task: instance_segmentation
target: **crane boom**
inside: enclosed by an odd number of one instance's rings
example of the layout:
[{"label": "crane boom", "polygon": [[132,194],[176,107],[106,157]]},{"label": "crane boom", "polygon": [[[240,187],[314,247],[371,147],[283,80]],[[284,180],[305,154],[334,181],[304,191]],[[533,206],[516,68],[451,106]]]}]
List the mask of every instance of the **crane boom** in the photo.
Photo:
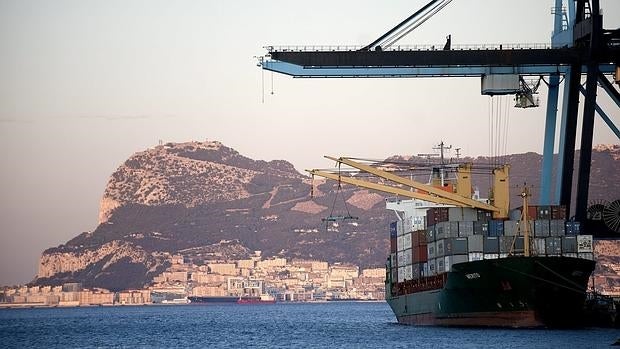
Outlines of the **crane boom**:
[{"label": "crane boom", "polygon": [[449,204],[465,207],[472,207],[497,212],[502,212],[500,208],[466,197],[440,189],[396,175],[380,169],[354,161],[345,157],[336,158],[328,156],[325,156],[325,158],[336,161],[388,180],[427,192],[434,195],[429,197],[434,199],[428,201],[436,202],[436,197],[449,201]]},{"label": "crane boom", "polygon": [[397,188],[386,185],[370,182],[349,177],[330,172],[314,169],[310,170],[305,170],[310,174],[338,181],[359,187],[378,191],[410,198],[417,199],[440,204],[453,205],[452,201],[433,196],[426,194],[411,191],[400,188]]}]

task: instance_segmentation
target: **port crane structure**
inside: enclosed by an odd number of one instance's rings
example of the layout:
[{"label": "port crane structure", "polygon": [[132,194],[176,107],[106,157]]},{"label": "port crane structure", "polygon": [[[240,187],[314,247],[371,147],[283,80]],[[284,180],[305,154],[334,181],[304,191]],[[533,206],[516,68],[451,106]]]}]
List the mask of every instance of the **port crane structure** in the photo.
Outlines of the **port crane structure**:
[{"label": "port crane structure", "polygon": [[[541,205],[560,204],[570,209],[571,205],[574,154],[577,132],[580,93],[584,95],[575,218],[581,221],[586,220],[595,112],[599,115],[620,140],[620,131],[596,101],[599,83],[620,111],[620,93],[607,76],[613,74],[616,83],[620,82],[620,28],[608,30],[602,27],[603,17],[599,0],[553,0],[554,28],[550,45],[490,45],[475,47],[460,47],[452,43],[449,35],[444,46],[407,47],[393,45],[448,5],[453,0],[432,0],[402,22],[368,45],[362,47],[330,46],[266,46],[268,52],[258,63],[265,70],[301,78],[335,78],[352,77],[356,78],[451,77],[482,77],[483,94],[516,94],[518,107],[536,106],[531,94],[537,92],[524,83],[523,77],[548,77],[548,87],[541,182]],[[551,196],[551,185],[556,126],[558,121],[559,87],[564,84],[560,125],[559,155],[554,202]],[[485,81],[502,81],[503,76],[513,87],[484,90]],[[585,87],[580,83],[585,74]]]}]

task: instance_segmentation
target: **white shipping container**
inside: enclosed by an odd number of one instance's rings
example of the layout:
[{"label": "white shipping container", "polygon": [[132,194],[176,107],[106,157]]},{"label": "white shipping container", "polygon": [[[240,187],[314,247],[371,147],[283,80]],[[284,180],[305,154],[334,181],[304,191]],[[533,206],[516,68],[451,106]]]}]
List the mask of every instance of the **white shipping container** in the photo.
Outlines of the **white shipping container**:
[{"label": "white shipping container", "polygon": [[413,276],[412,265],[407,265],[409,266],[405,266],[405,280],[412,280],[413,278]]},{"label": "white shipping container", "polygon": [[483,253],[479,252],[470,252],[468,256],[469,261],[476,261],[483,260]]},{"label": "white shipping container", "polygon": [[423,276],[430,276],[429,263],[427,262],[425,263],[423,263]]},{"label": "white shipping container", "polygon": [[445,262],[444,258],[437,258],[436,261],[436,270],[438,274],[445,272]]},{"label": "white shipping container", "polygon": [[396,267],[398,266],[397,255],[396,253],[391,253],[390,255],[390,259],[391,265],[392,267]]},{"label": "white shipping container", "polygon": [[576,253],[563,253],[562,256],[567,257],[577,258],[578,256],[578,254]]},{"label": "white shipping container", "polygon": [[435,250],[435,242],[429,242],[427,245],[427,250],[428,258],[431,259],[436,257]]},{"label": "white shipping container", "polygon": [[499,258],[499,254],[484,254],[484,259],[497,259]]},{"label": "white shipping container", "polygon": [[429,276],[436,275],[436,259],[429,259],[428,262],[429,272]]},{"label": "white shipping container", "polygon": [[397,251],[401,251],[404,250],[404,237],[405,236],[401,235],[397,237]]},{"label": "white shipping container", "polygon": [[592,253],[578,253],[578,258],[580,258],[590,260],[594,260],[594,254]]},{"label": "white shipping container", "polygon": [[448,272],[452,271],[452,267],[454,264],[466,262],[470,261],[468,255],[464,254],[465,255],[457,255],[445,256],[444,259],[444,263],[445,271]]},{"label": "white shipping container", "polygon": [[499,256],[500,260],[502,258],[506,258],[508,257],[508,253],[500,253]]},{"label": "white shipping container", "polygon": [[546,243],[545,238],[534,238],[533,241],[533,255],[540,256],[545,256],[546,254]]},{"label": "white shipping container", "polygon": [[405,231],[404,224],[402,220],[398,220],[400,221],[397,221],[397,236],[401,236],[404,235]]},{"label": "white shipping container", "polygon": [[398,281],[399,283],[404,281],[405,271],[405,267],[399,267],[398,270]]},{"label": "white shipping container", "polygon": [[592,235],[578,235],[577,238],[577,252],[580,253],[592,253],[593,251],[593,239]]},{"label": "white shipping container", "polygon": [[408,249],[403,251],[404,256],[403,258],[404,264],[405,266],[413,264],[412,263],[412,250],[410,249]]},{"label": "white shipping container", "polygon": [[397,253],[397,264],[399,267],[403,267],[405,264],[404,257],[405,253],[404,251],[400,251],[398,252]]},{"label": "white shipping container", "polygon": [[410,249],[412,246],[412,236],[410,232],[409,233],[405,233],[403,236],[403,250]]}]

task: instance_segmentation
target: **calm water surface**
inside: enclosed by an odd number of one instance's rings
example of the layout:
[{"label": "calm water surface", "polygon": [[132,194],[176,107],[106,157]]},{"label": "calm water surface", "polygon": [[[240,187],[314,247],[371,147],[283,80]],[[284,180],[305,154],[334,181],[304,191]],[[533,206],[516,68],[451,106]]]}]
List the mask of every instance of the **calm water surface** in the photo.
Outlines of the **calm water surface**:
[{"label": "calm water surface", "polygon": [[229,305],[148,306],[136,307],[105,307],[58,309],[0,309],[0,348],[38,347],[43,348],[97,348],[104,347],[127,348],[246,348],[430,348],[607,348],[620,337],[620,331],[611,329],[557,330],[528,330],[470,329],[404,326],[398,324],[386,303],[329,303],[321,304]]}]

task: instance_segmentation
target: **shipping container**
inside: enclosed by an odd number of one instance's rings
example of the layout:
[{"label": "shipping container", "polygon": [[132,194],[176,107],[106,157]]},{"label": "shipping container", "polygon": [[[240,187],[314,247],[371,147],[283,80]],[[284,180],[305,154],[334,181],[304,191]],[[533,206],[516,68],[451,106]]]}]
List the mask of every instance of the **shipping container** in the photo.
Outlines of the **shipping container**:
[{"label": "shipping container", "polygon": [[550,228],[549,224],[549,220],[538,220],[534,221],[534,236],[537,237],[548,237],[549,235],[549,230]]},{"label": "shipping container", "polygon": [[404,223],[402,220],[398,220],[400,221],[397,221],[397,236],[401,236],[404,235],[405,232]]},{"label": "shipping container", "polygon": [[448,208],[446,207],[438,207],[436,208],[432,208],[427,210],[427,225],[433,225],[440,222],[444,222],[449,220],[448,212]]},{"label": "shipping container", "polygon": [[465,256],[468,252],[468,242],[467,238],[449,238],[444,240],[444,248],[446,256],[450,255],[465,254]]},{"label": "shipping container", "polygon": [[408,265],[412,264],[412,249],[408,249],[403,251],[404,255],[403,256],[403,261],[405,266]]},{"label": "shipping container", "polygon": [[551,218],[551,210],[549,206],[537,206],[537,220],[550,220]]},{"label": "shipping container", "polygon": [[590,252],[591,253],[585,252],[581,253],[578,253],[578,258],[580,258],[590,260],[594,260],[594,254]]},{"label": "shipping container", "polygon": [[562,256],[566,257],[577,258],[578,258],[578,254],[576,253],[569,253],[563,252]]},{"label": "shipping container", "polygon": [[504,222],[499,220],[491,220],[490,222],[489,220],[488,236],[492,236],[496,237],[503,236],[504,234]]},{"label": "shipping container", "polygon": [[[538,209],[537,206],[528,206],[528,215],[527,219],[530,220],[536,220],[538,219],[537,214]],[[523,207],[518,207],[517,209],[522,213],[523,211]],[[519,219],[520,221],[520,218]]]},{"label": "shipping container", "polygon": [[397,253],[397,266],[402,267],[405,265],[404,258],[405,251],[400,251],[398,252]]},{"label": "shipping container", "polygon": [[491,211],[483,210],[479,209],[478,211],[477,209],[477,221],[482,222],[486,222],[492,219],[492,213]]},{"label": "shipping container", "polygon": [[436,258],[436,252],[435,254],[436,246],[436,242],[432,242],[427,244],[427,251],[428,259],[432,259]]},{"label": "shipping container", "polygon": [[436,270],[437,274],[439,274],[445,272],[445,262],[443,257],[441,258],[437,258],[436,261]]},{"label": "shipping container", "polygon": [[403,250],[410,249],[412,245],[412,238],[411,233],[405,233],[403,236],[403,246],[402,248]]},{"label": "shipping container", "polygon": [[445,240],[443,239],[436,241],[436,246],[435,255],[437,258],[442,257],[445,255]]},{"label": "shipping container", "polygon": [[404,282],[405,272],[405,267],[399,267],[398,270],[398,282]]},{"label": "shipping container", "polygon": [[562,252],[562,242],[560,237],[548,237],[544,240],[546,241],[546,247],[545,245],[547,257],[548,256],[560,256]]},{"label": "shipping container", "polygon": [[428,259],[428,252],[426,244],[421,246],[413,247],[412,250],[412,263],[419,263],[426,262]]},{"label": "shipping container", "polygon": [[424,230],[419,230],[412,233],[412,247],[426,245],[427,238],[426,231]]},{"label": "shipping container", "polygon": [[550,207],[551,211],[551,219],[554,220],[560,220],[565,221],[567,216],[566,213],[566,207],[563,205],[555,205],[557,206],[552,206]]},{"label": "shipping container", "polygon": [[577,252],[582,253],[592,253],[593,251],[593,239],[592,235],[581,235],[577,236]]},{"label": "shipping container", "polygon": [[404,278],[405,282],[407,280],[411,280],[413,279],[412,266],[413,265],[406,265],[404,271],[405,271]]},{"label": "shipping container", "polygon": [[564,256],[567,253],[577,253],[577,237],[575,236],[563,236],[562,238],[561,236],[562,242],[562,252]]},{"label": "shipping container", "polygon": [[397,238],[391,238],[390,241],[390,252],[392,253],[397,252]]},{"label": "shipping container", "polygon": [[497,259],[499,258],[499,254],[497,253],[492,254],[490,253],[485,253],[484,255],[483,253],[483,258],[486,259]]},{"label": "shipping container", "polygon": [[390,223],[390,238],[396,238],[397,236],[397,226],[398,222],[395,221]]},{"label": "shipping container", "polygon": [[467,262],[469,261],[469,257],[468,254],[454,254],[456,255],[445,256],[444,259],[444,263],[445,271],[448,272],[452,271],[452,266],[455,264]]},{"label": "shipping container", "polygon": [[474,234],[479,235],[484,235],[484,236],[488,235],[488,221],[482,221],[478,220],[480,221],[474,222]]},{"label": "shipping container", "polygon": [[534,237],[532,246],[533,250],[533,255],[540,256],[545,256],[546,254],[546,243],[545,238],[535,238]]},{"label": "shipping container", "polygon": [[504,235],[507,236],[515,236],[519,235],[519,230],[518,232],[519,226],[520,221],[511,220],[509,220],[504,222]]},{"label": "shipping container", "polygon": [[458,237],[466,237],[470,236],[474,234],[474,230],[473,226],[474,222],[472,221],[462,221],[458,223],[458,228],[459,234],[458,232]]},{"label": "shipping container", "polygon": [[395,253],[391,253],[390,256],[390,262],[392,267],[397,267],[398,265],[397,258],[397,254]]},{"label": "shipping container", "polygon": [[492,253],[491,254],[499,253],[499,238],[497,237],[491,237],[485,236],[483,242],[483,252],[486,254]]},{"label": "shipping container", "polygon": [[482,252],[470,252],[468,255],[469,262],[470,261],[477,261],[482,260],[484,259],[483,254]]},{"label": "shipping container", "polygon": [[435,225],[431,225],[427,227],[426,232],[426,237],[427,243],[436,241],[436,230]]},{"label": "shipping container", "polygon": [[581,231],[581,226],[580,222],[574,221],[567,221],[565,224],[565,234],[568,235],[580,235]]},{"label": "shipping container", "polygon": [[423,268],[424,268],[422,263],[417,263],[412,265],[412,275],[413,279],[419,279],[423,274]]},{"label": "shipping container", "polygon": [[565,234],[565,221],[563,220],[550,220],[550,236],[564,236]]},{"label": "shipping container", "polygon": [[392,268],[391,273],[391,277],[393,281],[393,282],[397,282],[398,280],[398,268]]},{"label": "shipping container", "polygon": [[483,247],[483,243],[484,237],[485,236],[479,235],[468,236],[468,251],[471,252],[478,252],[482,253],[484,251]]},{"label": "shipping container", "polygon": [[435,225],[435,239],[438,240],[447,238],[452,237],[458,237],[459,231],[458,222],[440,222]]},{"label": "shipping container", "polygon": [[423,263],[423,276],[426,277],[430,276],[432,275],[430,271],[429,264],[431,264],[427,261],[428,262]]},{"label": "shipping container", "polygon": [[500,249],[500,253],[515,254],[522,254],[524,251],[524,238],[519,236],[505,236],[499,238]]},{"label": "shipping container", "polygon": [[448,216],[450,221],[476,221],[478,218],[478,214],[477,209],[462,207],[452,207],[448,209],[449,213]]},{"label": "shipping container", "polygon": [[430,276],[435,275],[437,274],[436,267],[436,259],[429,259],[428,263],[429,275]]}]

